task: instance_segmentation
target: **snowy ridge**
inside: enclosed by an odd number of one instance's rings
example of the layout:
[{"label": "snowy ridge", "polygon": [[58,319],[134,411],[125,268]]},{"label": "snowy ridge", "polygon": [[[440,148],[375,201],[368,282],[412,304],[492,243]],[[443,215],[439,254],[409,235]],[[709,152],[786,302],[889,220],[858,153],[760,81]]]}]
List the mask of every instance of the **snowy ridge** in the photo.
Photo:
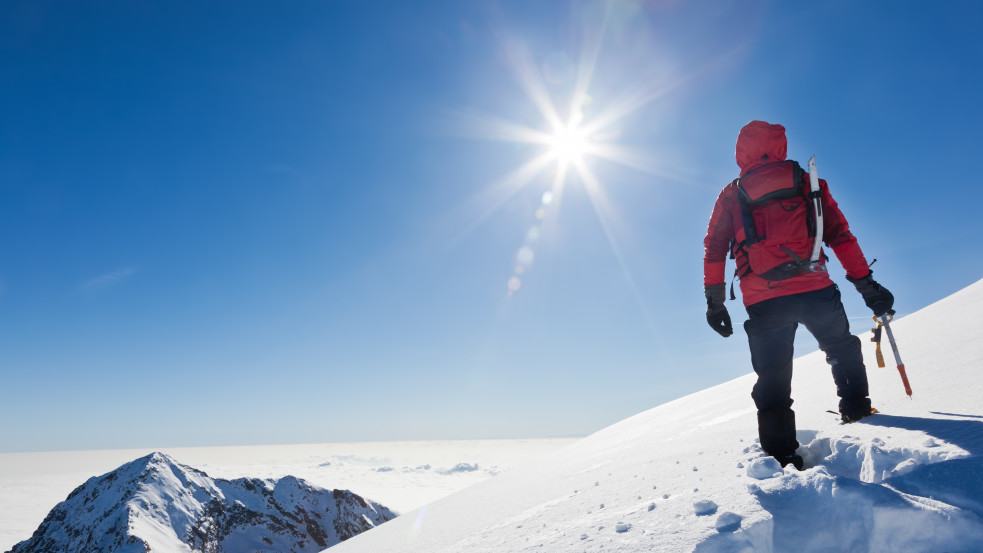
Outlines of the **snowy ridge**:
[{"label": "snowy ridge", "polygon": [[783,470],[756,445],[756,416],[750,394],[755,375],[751,374],[668,403],[622,421],[541,460],[520,467],[420,509],[333,548],[330,553],[557,551],[763,552],[977,552],[983,550],[983,388],[983,327],[974,316],[983,311],[983,280],[893,324],[915,396],[907,398],[888,350],[888,368],[876,368],[869,331],[861,336],[874,405],[882,412],[856,424],[841,425],[836,415],[825,412],[838,404],[829,370],[821,351],[796,359],[793,391],[805,471]]},{"label": "snowy ridge", "polygon": [[79,553],[143,553],[151,551],[181,552],[208,551],[250,552],[254,551],[299,552],[318,551],[396,517],[390,510],[346,490],[325,490],[293,477],[269,480],[243,478],[234,480],[211,479],[203,472],[176,462],[164,453],[154,453],[124,465],[107,474],[89,479],[53,509],[31,538],[15,546],[10,553],[50,552]]}]

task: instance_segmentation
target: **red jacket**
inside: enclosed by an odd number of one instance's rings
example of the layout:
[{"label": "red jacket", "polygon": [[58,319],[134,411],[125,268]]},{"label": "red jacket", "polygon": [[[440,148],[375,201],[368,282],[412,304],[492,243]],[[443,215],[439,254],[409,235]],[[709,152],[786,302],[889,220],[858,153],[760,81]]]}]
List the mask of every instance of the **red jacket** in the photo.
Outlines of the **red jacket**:
[{"label": "red jacket", "polygon": [[[744,240],[744,228],[737,187],[732,182],[722,190],[717,199],[711,215],[705,240],[704,286],[725,283],[726,275],[726,259],[733,245]],[[841,211],[830,194],[826,181],[819,179],[824,225],[823,242],[832,250],[850,278],[864,278],[870,271],[867,262]],[[742,175],[766,163],[786,160],[787,144],[784,127],[753,120],[740,131],[736,147],[736,158]],[[739,280],[745,306],[776,297],[817,290],[831,285],[832,281],[826,272],[812,272],[780,281],[769,281],[751,272]],[[735,255],[742,256],[747,254],[735,247]],[[745,265],[739,258],[738,265]],[[820,263],[826,263],[821,255]]]}]

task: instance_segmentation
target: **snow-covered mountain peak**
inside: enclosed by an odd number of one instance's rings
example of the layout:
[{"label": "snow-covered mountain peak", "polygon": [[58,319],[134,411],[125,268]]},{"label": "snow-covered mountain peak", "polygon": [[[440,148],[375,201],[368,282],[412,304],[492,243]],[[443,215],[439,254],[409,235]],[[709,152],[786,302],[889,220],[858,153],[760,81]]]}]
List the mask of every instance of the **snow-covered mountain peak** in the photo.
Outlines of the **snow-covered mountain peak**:
[{"label": "snow-covered mountain peak", "polygon": [[168,455],[160,452],[154,452],[124,465],[106,475],[106,478],[149,485],[178,484],[183,485],[207,486],[213,484],[206,473],[192,467],[181,464]]},{"label": "snow-covered mountain peak", "polygon": [[234,552],[265,551],[317,552],[395,517],[392,511],[346,490],[325,490],[294,477],[269,480],[242,478],[230,481],[210,478],[206,473],[179,463],[166,454],[156,452],[130,462],[104,475],[92,478],[72,492],[66,500],[55,507],[30,539],[15,546],[11,553],[58,551],[68,553],[140,553],[154,551],[189,553],[193,551]]},{"label": "snow-covered mountain peak", "polygon": [[132,467],[133,471],[142,467],[145,471],[154,469],[158,470],[166,470],[182,472],[194,472],[204,475],[203,472],[188,466],[181,465],[169,455],[161,452],[154,452],[143,457],[137,459],[121,467],[117,470],[123,470]]}]

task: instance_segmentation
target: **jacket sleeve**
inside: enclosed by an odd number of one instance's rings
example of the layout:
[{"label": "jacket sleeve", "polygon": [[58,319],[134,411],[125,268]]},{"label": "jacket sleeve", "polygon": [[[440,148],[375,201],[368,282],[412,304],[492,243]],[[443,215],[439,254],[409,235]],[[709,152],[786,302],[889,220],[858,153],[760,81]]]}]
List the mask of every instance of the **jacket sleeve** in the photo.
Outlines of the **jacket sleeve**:
[{"label": "jacket sleeve", "polygon": [[850,278],[857,279],[867,276],[870,272],[866,259],[859,246],[857,240],[850,230],[848,223],[829,191],[827,181],[820,179],[820,189],[822,194],[823,220],[824,229],[823,236],[823,241],[830,247]]},{"label": "jacket sleeve", "polygon": [[704,260],[704,286],[725,283],[725,275],[726,261],[731,242],[735,236],[732,218],[727,208],[730,186],[723,188],[716,201],[710,219],[706,236],[704,240],[705,253]]}]

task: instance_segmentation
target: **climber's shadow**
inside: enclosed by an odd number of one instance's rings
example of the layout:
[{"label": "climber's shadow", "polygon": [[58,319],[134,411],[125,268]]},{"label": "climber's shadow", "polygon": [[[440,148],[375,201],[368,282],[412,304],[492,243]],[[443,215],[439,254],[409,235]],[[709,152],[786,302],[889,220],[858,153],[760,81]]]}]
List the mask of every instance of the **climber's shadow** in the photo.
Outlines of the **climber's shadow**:
[{"label": "climber's shadow", "polygon": [[[883,414],[877,414],[862,420],[862,424],[887,428],[900,428],[913,431],[920,431],[939,440],[953,444],[967,451],[973,456],[983,456],[983,421],[977,420],[924,418]],[[959,415],[943,414],[947,416],[978,418],[970,415]]]}]

